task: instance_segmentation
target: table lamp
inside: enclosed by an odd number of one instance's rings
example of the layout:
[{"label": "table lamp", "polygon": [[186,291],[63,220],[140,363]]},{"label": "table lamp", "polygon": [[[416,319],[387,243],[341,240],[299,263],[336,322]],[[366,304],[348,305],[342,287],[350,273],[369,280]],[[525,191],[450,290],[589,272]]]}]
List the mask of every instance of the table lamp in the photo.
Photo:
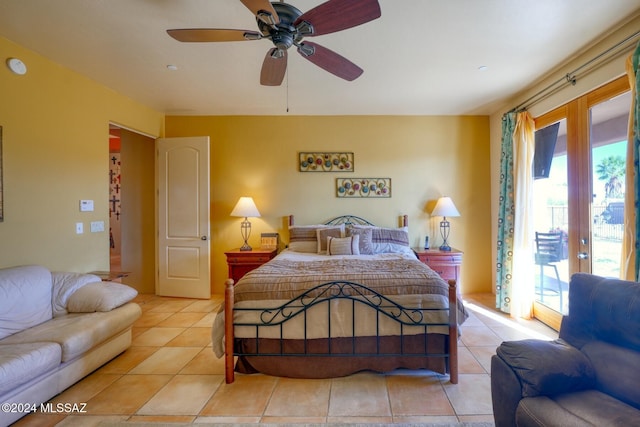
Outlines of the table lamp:
[{"label": "table lamp", "polygon": [[230,215],[236,217],[245,217],[241,224],[241,233],[244,240],[244,245],[239,249],[242,251],[251,251],[252,249],[247,242],[251,232],[251,224],[248,220],[248,217],[259,217],[261,216],[252,198],[250,197],[240,197],[240,198],[232,211]]},{"label": "table lamp", "polygon": [[451,247],[449,246],[447,241],[450,231],[450,224],[446,217],[458,217],[460,214],[450,197],[442,197],[439,198],[431,215],[434,216],[441,216],[444,218],[440,223],[440,230],[443,240],[443,242],[439,249],[442,251],[451,251]]}]

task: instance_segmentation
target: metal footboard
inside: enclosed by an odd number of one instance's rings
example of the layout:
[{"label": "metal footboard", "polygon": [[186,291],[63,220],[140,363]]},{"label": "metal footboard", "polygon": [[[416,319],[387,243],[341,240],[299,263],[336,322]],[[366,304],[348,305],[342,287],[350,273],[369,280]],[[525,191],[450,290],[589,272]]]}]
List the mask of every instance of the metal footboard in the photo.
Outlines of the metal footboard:
[{"label": "metal footboard", "polygon": [[[449,308],[423,308],[405,307],[369,288],[357,283],[346,281],[332,281],[314,287],[280,306],[268,308],[233,308],[233,281],[228,281],[225,293],[225,318],[226,382],[231,383],[234,379],[234,356],[356,357],[445,357],[451,383],[457,383],[457,312],[455,281],[449,282]],[[310,308],[326,305],[326,322],[327,334],[319,351],[317,341],[310,345],[316,337],[308,337],[308,316]],[[351,333],[332,336],[332,301],[343,300],[351,306]],[[358,306],[375,311],[375,326],[367,325],[375,331],[370,336],[375,340],[374,347],[358,342],[356,310]],[[299,319],[303,325],[302,338],[302,348],[295,350],[285,348],[284,326],[293,319]],[[398,323],[399,333],[393,337],[400,342],[393,350],[384,350],[380,340],[388,339],[381,334],[380,323],[384,317]],[[250,328],[255,330],[255,343],[249,354],[234,347],[234,327]],[[433,351],[429,347],[427,335],[431,327],[448,327],[449,335],[445,352],[440,348]],[[414,337],[419,336],[425,337],[420,351],[415,351],[415,343],[412,351],[407,351],[404,346],[408,336]],[[252,313],[255,321],[233,323],[233,311]],[[444,314],[441,318],[446,320],[438,322],[427,321],[428,313],[440,312]],[[266,329],[269,329],[270,345],[263,349],[260,343]],[[340,348],[334,348],[333,338],[342,341]],[[254,340],[253,336],[244,340]]]}]

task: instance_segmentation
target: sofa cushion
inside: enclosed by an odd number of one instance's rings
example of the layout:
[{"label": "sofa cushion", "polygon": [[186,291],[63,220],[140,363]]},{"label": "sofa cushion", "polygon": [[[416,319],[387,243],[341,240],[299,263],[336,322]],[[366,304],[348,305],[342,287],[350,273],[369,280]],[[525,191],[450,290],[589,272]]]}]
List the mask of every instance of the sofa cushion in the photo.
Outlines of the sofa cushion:
[{"label": "sofa cushion", "polygon": [[55,317],[69,313],[67,312],[67,304],[69,299],[74,292],[85,285],[102,281],[98,276],[92,274],[88,274],[68,272],[52,272],[52,283],[53,287],[52,292],[52,298],[53,316]]},{"label": "sofa cushion", "polygon": [[565,394],[550,398],[545,396],[526,398],[521,401],[516,412],[516,422],[518,426],[536,426],[581,427],[585,426],[604,427],[614,426],[619,427],[625,427],[637,425],[640,415],[640,411],[604,393],[594,390],[586,390],[579,392]]},{"label": "sofa cushion", "polygon": [[0,269],[0,339],[42,323],[52,318],[52,281],[50,271],[41,266],[20,266]]},{"label": "sofa cushion", "polygon": [[595,375],[590,362],[585,355],[562,340],[548,341],[533,339],[503,342],[496,350],[499,357],[509,364],[521,381],[523,398],[541,395],[553,395],[590,388],[595,385]]},{"label": "sofa cushion", "polygon": [[141,308],[136,303],[129,303],[108,312],[82,313],[74,313],[58,317],[39,325],[6,338],[2,342],[3,344],[30,343],[49,341],[57,343],[62,347],[62,361],[66,362],[73,359],[87,351],[130,327],[141,314]]},{"label": "sofa cushion", "polygon": [[601,341],[593,341],[583,346],[582,351],[590,360],[596,374],[597,388],[602,391],[639,409],[640,409],[640,384],[638,384],[640,377],[640,353],[626,348],[617,346]]},{"label": "sofa cushion", "polygon": [[32,343],[7,345],[5,344],[0,344],[0,395],[1,395],[49,371],[56,369],[61,362],[61,348],[59,344],[51,342],[36,342]]},{"label": "sofa cushion", "polygon": [[69,313],[103,312],[109,311],[130,301],[137,296],[137,291],[127,285],[111,282],[99,282],[87,284],[75,291],[69,298],[67,304],[67,309]]}]

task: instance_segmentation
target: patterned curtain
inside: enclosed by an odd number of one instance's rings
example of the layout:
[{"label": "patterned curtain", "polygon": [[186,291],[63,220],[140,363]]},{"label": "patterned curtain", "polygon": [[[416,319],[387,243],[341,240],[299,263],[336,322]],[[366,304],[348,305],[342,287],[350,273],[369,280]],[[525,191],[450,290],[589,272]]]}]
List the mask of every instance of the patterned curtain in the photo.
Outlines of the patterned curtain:
[{"label": "patterned curtain", "polygon": [[640,282],[640,153],[640,41],[634,52],[627,60],[627,73],[631,88],[632,100],[629,121],[627,159],[633,159],[633,162],[627,161],[626,188],[634,191],[626,191],[625,198],[625,231],[623,239],[623,246],[621,278]]},{"label": "patterned curtain", "polygon": [[533,218],[532,199],[533,176],[532,169],[535,146],[535,125],[530,113],[526,112],[508,113],[504,118],[503,123],[501,177],[501,190],[499,212],[498,259],[497,263],[496,308],[509,313],[514,317],[530,318],[535,291],[533,280],[532,243]]},{"label": "patterned curtain", "polygon": [[500,190],[498,216],[497,255],[496,294],[496,308],[508,314],[511,310],[511,300],[513,249],[514,219],[515,206],[514,191],[513,156],[513,137],[516,121],[516,112],[509,112],[502,117],[501,163],[500,168]]}]

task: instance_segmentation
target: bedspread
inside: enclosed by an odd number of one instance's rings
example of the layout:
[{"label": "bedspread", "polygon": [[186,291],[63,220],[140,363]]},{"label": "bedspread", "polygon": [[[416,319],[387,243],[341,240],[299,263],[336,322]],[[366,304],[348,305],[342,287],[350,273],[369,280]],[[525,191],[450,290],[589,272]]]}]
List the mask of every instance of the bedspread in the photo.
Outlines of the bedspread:
[{"label": "bedspread", "polygon": [[320,284],[337,280],[354,282],[367,287],[382,295],[435,294],[447,297],[449,286],[437,273],[421,262],[412,254],[402,253],[356,256],[333,256],[309,254],[288,251],[284,251],[271,261],[246,274],[234,288],[234,299],[235,303],[247,300],[267,300],[271,299],[286,300],[294,298],[304,291]]},{"label": "bedspread", "polygon": [[[271,261],[248,273],[234,287],[234,308],[277,307],[297,297],[304,292],[318,285],[334,281],[348,281],[363,285],[405,307],[425,309],[448,308],[449,285],[435,272],[417,259],[413,253],[401,253],[360,256],[330,256],[284,251]],[[347,300],[333,300],[332,319],[329,323],[326,317],[326,308],[309,310],[309,317],[306,322],[300,317],[286,322],[285,337],[291,339],[299,338],[304,324],[313,325],[305,333],[307,338],[326,337],[330,328],[329,335],[333,337],[350,336],[353,325],[351,311],[356,310],[357,324],[355,328],[357,336],[384,335],[398,334],[399,324],[395,320],[382,318],[382,322],[376,322],[376,311],[359,304],[353,309]],[[255,336],[255,328],[238,326],[237,324],[257,322],[261,316],[258,312],[234,310],[234,333],[237,338]],[[441,325],[428,328],[429,333],[448,333],[448,311],[425,311],[425,321]],[[213,350],[219,358],[223,355],[224,317],[221,311],[215,319],[212,334]],[[462,324],[468,316],[460,298],[458,298],[458,323]],[[259,331],[262,338],[276,338],[276,329]],[[415,334],[425,333],[425,328],[415,327]],[[371,328],[379,323],[381,329],[375,333]],[[403,333],[411,334],[411,328],[406,328]]]}]

